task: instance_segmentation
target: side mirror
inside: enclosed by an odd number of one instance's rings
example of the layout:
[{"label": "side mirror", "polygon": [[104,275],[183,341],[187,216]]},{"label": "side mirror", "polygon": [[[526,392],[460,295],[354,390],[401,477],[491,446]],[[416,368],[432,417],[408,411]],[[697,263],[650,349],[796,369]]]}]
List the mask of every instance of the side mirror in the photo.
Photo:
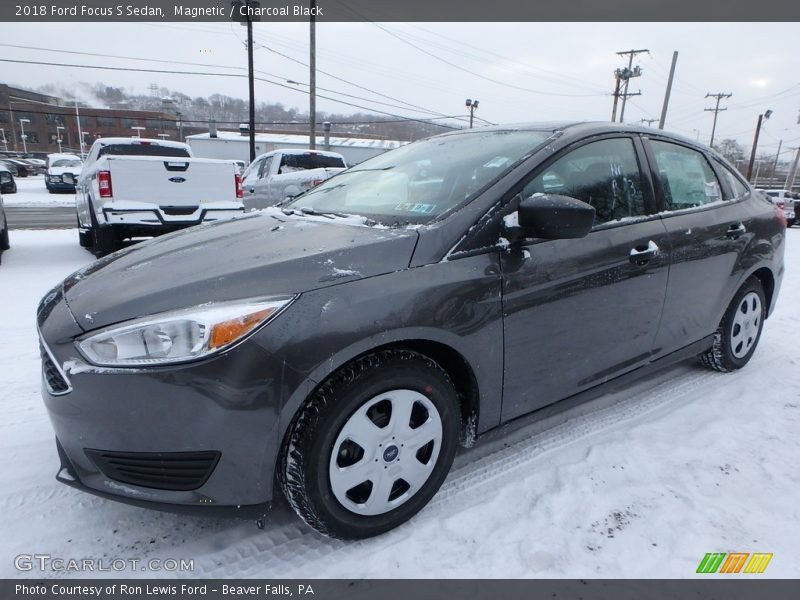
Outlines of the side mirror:
[{"label": "side mirror", "polygon": [[[595,209],[587,203],[571,197],[559,195],[538,193],[520,200],[517,213],[518,229],[517,236],[528,238],[559,239],[570,239],[583,238],[591,231],[595,218]],[[504,221],[507,226],[511,224],[508,216]]]}]

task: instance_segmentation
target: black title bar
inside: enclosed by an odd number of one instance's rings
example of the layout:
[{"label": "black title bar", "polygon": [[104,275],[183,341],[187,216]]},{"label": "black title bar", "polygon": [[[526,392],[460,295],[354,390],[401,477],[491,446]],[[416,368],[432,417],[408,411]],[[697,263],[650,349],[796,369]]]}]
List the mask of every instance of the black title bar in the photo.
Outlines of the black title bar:
[{"label": "black title bar", "polygon": [[[800,3],[783,0],[761,0],[754,2],[741,0],[561,0],[316,0],[314,15],[319,22],[569,22],[783,22],[800,21]],[[0,0],[0,22],[123,22],[152,21],[175,22],[215,22],[247,19],[248,14],[253,20],[264,22],[300,22],[309,20],[312,2],[287,0],[244,0],[234,4],[228,0],[70,0]]]}]

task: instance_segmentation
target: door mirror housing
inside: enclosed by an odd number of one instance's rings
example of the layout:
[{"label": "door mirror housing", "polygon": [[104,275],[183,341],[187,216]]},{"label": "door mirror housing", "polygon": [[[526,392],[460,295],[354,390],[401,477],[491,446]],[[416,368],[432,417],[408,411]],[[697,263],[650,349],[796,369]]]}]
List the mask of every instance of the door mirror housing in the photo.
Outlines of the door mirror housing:
[{"label": "door mirror housing", "polygon": [[504,219],[505,226],[516,230],[513,237],[520,238],[567,239],[583,238],[591,231],[595,218],[595,209],[587,203],[571,197],[560,195],[538,193],[520,200],[517,215],[517,223],[513,223],[513,213]]}]

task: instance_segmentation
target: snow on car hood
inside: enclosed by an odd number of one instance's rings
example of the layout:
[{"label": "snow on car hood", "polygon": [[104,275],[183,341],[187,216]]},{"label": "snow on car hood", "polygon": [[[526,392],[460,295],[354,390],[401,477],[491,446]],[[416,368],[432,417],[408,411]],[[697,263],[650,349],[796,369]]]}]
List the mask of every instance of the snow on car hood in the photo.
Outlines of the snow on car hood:
[{"label": "snow on car hood", "polygon": [[211,302],[297,293],[408,268],[418,235],[414,230],[378,228],[359,225],[358,219],[329,219],[317,216],[288,216],[276,210],[263,213],[191,228],[167,235],[106,257],[73,274],[63,282],[66,301],[78,324],[87,331],[137,317]]}]

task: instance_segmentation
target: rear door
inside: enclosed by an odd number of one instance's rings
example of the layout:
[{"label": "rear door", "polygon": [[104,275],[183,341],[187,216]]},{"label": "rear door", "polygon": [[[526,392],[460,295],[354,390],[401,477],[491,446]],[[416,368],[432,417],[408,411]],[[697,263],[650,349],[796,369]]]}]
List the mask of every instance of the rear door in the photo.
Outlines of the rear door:
[{"label": "rear door", "polygon": [[651,182],[640,170],[641,155],[637,155],[638,138],[618,136],[575,144],[534,172],[533,177],[522,189],[523,197],[542,192],[568,195],[591,204],[596,210],[595,228],[583,239],[525,241],[502,253],[505,364],[504,381],[503,420],[511,419],[606,381],[647,361],[658,327],[667,286],[669,250],[663,223],[656,213]]},{"label": "rear door", "polygon": [[698,149],[667,139],[651,138],[644,140],[662,220],[667,231],[672,252],[672,261],[662,321],[654,348],[654,354],[665,354],[679,349],[713,333],[718,327],[721,307],[727,306],[739,276],[736,272],[740,256],[751,238],[751,215],[746,201],[750,191],[743,184],[732,190],[730,182],[720,183],[728,177],[715,169],[709,157]]}]

